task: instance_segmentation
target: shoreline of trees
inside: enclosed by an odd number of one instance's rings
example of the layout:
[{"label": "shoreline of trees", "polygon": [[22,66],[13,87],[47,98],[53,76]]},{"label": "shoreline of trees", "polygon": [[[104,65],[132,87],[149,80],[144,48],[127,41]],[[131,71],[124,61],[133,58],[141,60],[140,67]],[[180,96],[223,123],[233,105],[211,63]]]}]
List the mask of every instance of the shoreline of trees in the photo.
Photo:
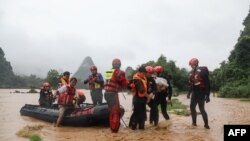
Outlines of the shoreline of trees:
[{"label": "shoreline of trees", "polygon": [[[250,36],[250,10],[243,23],[244,27],[245,26],[238,39],[238,43],[235,45],[228,58],[228,61],[222,61],[221,66],[218,68],[210,72],[211,92],[218,92],[218,97],[243,98],[250,98]],[[52,88],[55,89],[58,87],[59,79],[60,75],[57,70],[51,69],[48,73],[46,78],[40,78],[35,75],[23,76],[15,75],[13,71],[10,63],[5,59],[5,55],[1,47],[0,48],[0,88],[40,88],[43,82],[47,81],[51,83]],[[168,61],[164,55],[161,55],[156,62],[152,60],[140,65],[149,65],[154,66],[159,65],[163,66],[165,75],[168,75],[174,88],[175,92],[188,91],[188,71],[184,68],[180,68],[176,66],[174,61],[170,60]],[[87,88],[87,86],[83,84],[82,80],[80,80],[77,87],[82,88]]]}]

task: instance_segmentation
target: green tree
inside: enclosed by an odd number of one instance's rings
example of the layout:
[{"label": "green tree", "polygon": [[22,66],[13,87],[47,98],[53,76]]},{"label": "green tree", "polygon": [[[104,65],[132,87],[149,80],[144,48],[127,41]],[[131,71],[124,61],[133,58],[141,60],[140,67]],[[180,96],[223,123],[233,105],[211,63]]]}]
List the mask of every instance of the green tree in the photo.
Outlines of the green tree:
[{"label": "green tree", "polygon": [[[230,56],[228,58],[228,62],[224,62],[222,63],[220,68],[213,71],[213,77],[215,84],[216,89],[219,88],[219,96],[224,97],[250,97],[250,86],[249,88],[250,82],[250,15],[248,12],[248,15],[244,21],[243,24],[245,27],[243,31],[242,31],[237,43],[234,47],[234,48],[231,52]],[[222,83],[218,82],[221,81]]]},{"label": "green tree", "polygon": [[164,70],[163,75],[167,76],[170,80],[170,81],[173,86],[175,90],[181,91],[185,91],[187,90],[188,78],[188,72],[187,70],[183,68],[181,69],[176,66],[174,61],[172,60],[167,61],[167,58],[163,55],[161,54],[159,58],[158,58],[156,62],[151,60],[143,64],[139,65],[135,71],[133,71],[133,72],[129,79],[131,79],[134,73],[137,72],[139,67],[142,66],[151,66],[153,67],[158,65],[162,66]]},{"label": "green tree", "polygon": [[54,69],[51,69],[47,74],[47,78],[46,79],[50,84],[52,89],[56,89],[59,85],[59,80],[60,76],[58,71]]},{"label": "green tree", "polygon": [[247,16],[243,22],[244,27],[245,26],[243,31],[242,31],[239,39],[245,36],[249,36],[250,34],[250,10]]}]

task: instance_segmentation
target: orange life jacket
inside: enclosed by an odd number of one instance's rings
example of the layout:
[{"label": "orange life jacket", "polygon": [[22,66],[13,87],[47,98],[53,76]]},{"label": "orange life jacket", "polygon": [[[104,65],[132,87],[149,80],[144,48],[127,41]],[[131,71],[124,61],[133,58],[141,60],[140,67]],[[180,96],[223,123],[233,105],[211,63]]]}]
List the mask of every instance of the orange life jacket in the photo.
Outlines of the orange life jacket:
[{"label": "orange life jacket", "polygon": [[75,88],[70,88],[70,86],[65,87],[67,88],[65,93],[59,95],[58,102],[59,105],[73,105],[74,96],[76,91]]},{"label": "orange life jacket", "polygon": [[141,93],[138,91],[137,91],[136,90],[135,86],[133,86],[131,91],[133,96],[137,95],[136,94],[136,91],[138,95],[140,97],[145,97],[145,96],[147,92],[147,81],[146,77],[144,77],[140,76],[137,72],[134,76],[133,74],[133,80],[140,80],[142,83],[144,91],[145,92]]},{"label": "orange life jacket", "polygon": [[69,80],[66,80],[63,78],[60,79],[61,86],[68,85],[69,85]]}]

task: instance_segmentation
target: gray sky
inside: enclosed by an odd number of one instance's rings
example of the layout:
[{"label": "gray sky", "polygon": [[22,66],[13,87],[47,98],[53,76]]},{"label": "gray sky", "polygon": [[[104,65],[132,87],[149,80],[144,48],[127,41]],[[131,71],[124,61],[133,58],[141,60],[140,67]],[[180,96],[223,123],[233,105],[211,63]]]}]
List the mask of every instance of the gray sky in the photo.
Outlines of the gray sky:
[{"label": "gray sky", "polygon": [[133,67],[151,60],[156,60],[162,54],[166,56],[168,60],[174,60],[179,67],[189,68],[188,61],[193,57],[197,57],[200,61],[200,66],[207,65],[211,71],[218,67],[220,62],[227,59],[236,42],[243,27],[242,23],[249,11],[250,0],[122,0],[20,0],[0,0],[0,45],[6,54],[6,58],[11,64],[16,74],[34,74],[44,77],[51,68],[61,71],[68,70],[74,73],[80,64],[86,56],[91,56],[94,62],[102,72],[110,68],[113,57],[119,57],[122,62],[123,70],[128,65]]}]

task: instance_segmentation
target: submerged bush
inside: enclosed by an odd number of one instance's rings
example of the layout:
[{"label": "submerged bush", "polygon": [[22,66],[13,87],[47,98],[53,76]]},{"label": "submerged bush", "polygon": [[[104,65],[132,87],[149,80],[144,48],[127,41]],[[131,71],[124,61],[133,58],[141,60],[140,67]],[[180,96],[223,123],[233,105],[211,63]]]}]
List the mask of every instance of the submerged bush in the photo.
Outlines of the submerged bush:
[{"label": "submerged bush", "polygon": [[41,137],[39,135],[35,134],[34,134],[30,136],[29,135],[29,140],[32,141],[42,141]]},{"label": "submerged bush", "polygon": [[19,137],[24,137],[28,138],[34,135],[35,135],[36,132],[41,130],[43,127],[42,125],[38,125],[30,126],[28,125],[24,127],[16,133]]},{"label": "submerged bush", "polygon": [[28,93],[38,93],[36,89],[33,88],[29,90]]}]

